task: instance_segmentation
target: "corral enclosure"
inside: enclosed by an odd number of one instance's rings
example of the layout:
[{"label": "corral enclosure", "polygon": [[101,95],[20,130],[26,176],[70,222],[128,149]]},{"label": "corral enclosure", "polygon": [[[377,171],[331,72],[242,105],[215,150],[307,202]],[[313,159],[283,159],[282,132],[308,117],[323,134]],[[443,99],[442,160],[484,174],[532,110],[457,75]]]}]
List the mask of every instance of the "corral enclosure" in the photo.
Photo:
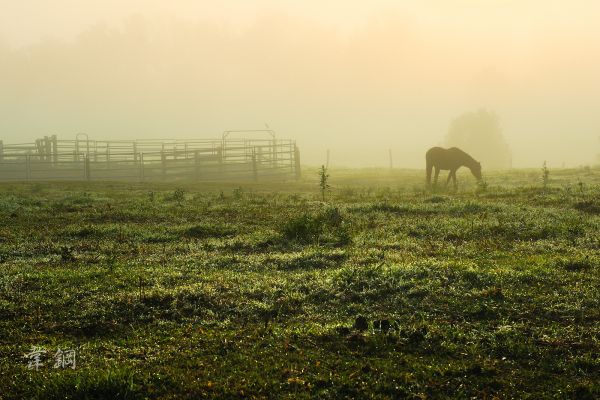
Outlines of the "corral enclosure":
[{"label": "corral enclosure", "polygon": [[59,140],[56,135],[39,139],[33,143],[5,144],[0,140],[0,181],[85,180],[118,180],[143,181],[184,179],[191,180],[220,180],[229,179],[240,180],[283,179],[300,176],[300,156],[295,141],[288,139],[278,139],[272,130],[225,131],[220,139],[206,139],[184,140],[179,139],[113,140],[94,140],[83,134],[78,134],[75,140]]}]

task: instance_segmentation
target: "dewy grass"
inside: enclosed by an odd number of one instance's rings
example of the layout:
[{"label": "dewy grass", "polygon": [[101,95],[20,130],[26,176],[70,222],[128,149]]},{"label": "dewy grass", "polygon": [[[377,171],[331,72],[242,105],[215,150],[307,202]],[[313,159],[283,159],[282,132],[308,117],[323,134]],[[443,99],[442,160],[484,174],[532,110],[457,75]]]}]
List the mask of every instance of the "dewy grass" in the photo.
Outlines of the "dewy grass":
[{"label": "dewy grass", "polygon": [[[600,172],[555,171],[545,189],[540,187],[538,170],[488,173],[486,190],[468,182],[457,192],[430,193],[422,189],[423,177],[413,171],[331,170],[331,189],[324,204],[316,173],[306,172],[307,180],[281,184],[191,184],[69,183],[0,184],[0,399],[277,398],[598,398],[600,394],[600,218],[595,208],[600,202]],[[55,367],[58,349],[76,352],[76,369]],[[43,348],[38,369],[28,369],[32,348]]]}]

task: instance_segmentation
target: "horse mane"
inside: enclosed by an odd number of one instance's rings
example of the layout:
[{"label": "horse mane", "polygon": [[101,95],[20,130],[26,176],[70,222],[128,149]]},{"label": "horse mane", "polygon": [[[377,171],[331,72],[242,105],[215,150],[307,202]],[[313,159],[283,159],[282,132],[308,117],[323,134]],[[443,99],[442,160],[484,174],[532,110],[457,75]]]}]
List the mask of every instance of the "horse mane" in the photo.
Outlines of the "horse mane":
[{"label": "horse mane", "polygon": [[457,151],[461,153],[461,154],[469,163],[470,164],[474,165],[478,163],[479,162],[472,157],[472,156],[461,149],[457,147],[453,147],[448,149],[449,150]]}]

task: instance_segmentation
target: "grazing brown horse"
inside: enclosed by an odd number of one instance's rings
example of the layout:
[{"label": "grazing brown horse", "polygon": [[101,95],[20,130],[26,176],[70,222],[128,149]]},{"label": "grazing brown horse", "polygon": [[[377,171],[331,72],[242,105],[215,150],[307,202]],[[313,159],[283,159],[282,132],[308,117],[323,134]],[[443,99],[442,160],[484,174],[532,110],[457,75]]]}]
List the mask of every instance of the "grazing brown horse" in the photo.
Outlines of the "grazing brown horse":
[{"label": "grazing brown horse", "polygon": [[447,186],[451,179],[453,179],[454,187],[457,188],[456,171],[462,166],[467,166],[478,181],[482,179],[481,170],[481,164],[466,153],[458,148],[454,147],[447,149],[439,147],[433,147],[426,152],[427,183],[429,187],[431,184],[432,169],[435,168],[435,173],[434,186],[438,185],[437,184],[440,170],[450,170],[446,184]]}]

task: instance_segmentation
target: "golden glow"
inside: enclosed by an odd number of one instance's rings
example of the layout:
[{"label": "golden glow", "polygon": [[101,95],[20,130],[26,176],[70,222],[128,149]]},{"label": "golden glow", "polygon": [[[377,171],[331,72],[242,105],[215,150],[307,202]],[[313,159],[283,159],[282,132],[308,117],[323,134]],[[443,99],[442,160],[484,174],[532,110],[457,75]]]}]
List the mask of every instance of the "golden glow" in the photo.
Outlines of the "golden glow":
[{"label": "golden glow", "polygon": [[387,148],[393,149],[396,166],[422,167],[424,150],[443,141],[451,120],[464,112],[484,107],[499,114],[506,139],[513,150],[515,166],[537,166],[547,159],[551,166],[587,164],[593,162],[599,150],[600,58],[600,1],[479,0],[377,1],[202,1],[114,0],[99,2],[69,0],[16,2],[3,0],[0,28],[0,140],[10,141],[30,140],[50,133],[69,138],[82,130],[97,138],[182,137],[216,137],[225,129],[274,127],[280,135],[298,139],[305,163],[320,164],[329,147],[333,165],[387,165]]}]

